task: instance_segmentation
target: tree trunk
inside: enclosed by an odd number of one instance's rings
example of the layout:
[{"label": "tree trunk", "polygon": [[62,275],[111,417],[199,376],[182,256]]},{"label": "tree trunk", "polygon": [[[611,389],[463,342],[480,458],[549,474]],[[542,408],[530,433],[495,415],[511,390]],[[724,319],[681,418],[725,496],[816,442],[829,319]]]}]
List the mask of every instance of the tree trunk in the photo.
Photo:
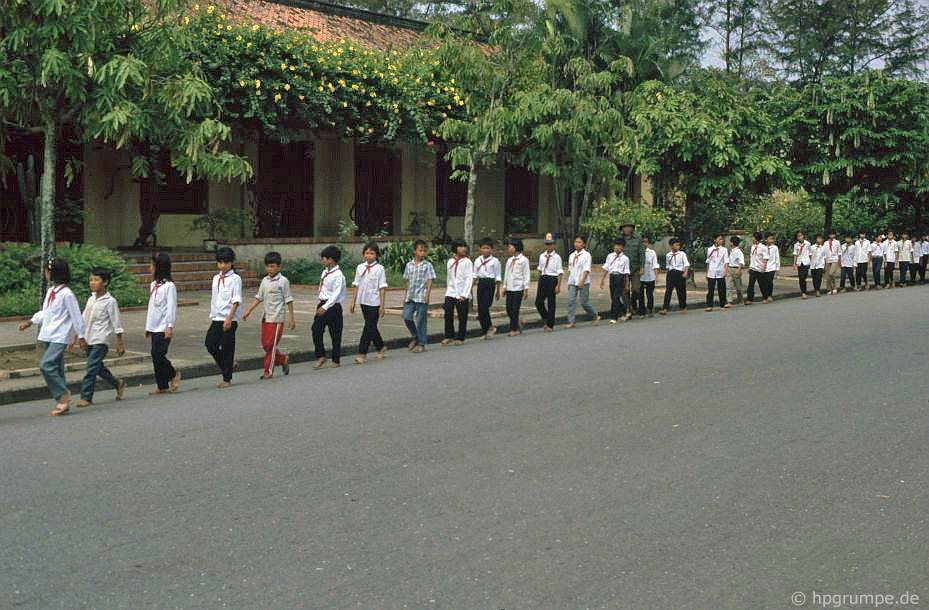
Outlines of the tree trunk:
[{"label": "tree trunk", "polygon": [[828,235],[832,228],[833,218],[833,201],[830,199],[825,202],[824,221],[824,235]]},{"label": "tree trunk", "polygon": [[725,70],[728,74],[732,72],[731,65],[732,50],[731,49],[731,37],[733,28],[732,21],[732,0],[726,0],[726,15],[725,38],[724,56],[725,64]]},{"label": "tree trunk", "polygon": [[474,215],[476,200],[476,192],[478,177],[477,166],[477,162],[472,162],[470,167],[467,188],[467,193],[466,206],[464,218],[464,239],[469,249],[473,247],[474,241]]},{"label": "tree trunk", "polygon": [[44,302],[46,291],[48,287],[45,278],[44,271],[50,259],[55,253],[55,234],[54,215],[55,199],[58,127],[56,120],[52,117],[46,117],[43,128],[44,142],[44,152],[43,171],[40,183],[40,190],[38,212],[40,227],[40,237],[42,260],[41,303]]}]

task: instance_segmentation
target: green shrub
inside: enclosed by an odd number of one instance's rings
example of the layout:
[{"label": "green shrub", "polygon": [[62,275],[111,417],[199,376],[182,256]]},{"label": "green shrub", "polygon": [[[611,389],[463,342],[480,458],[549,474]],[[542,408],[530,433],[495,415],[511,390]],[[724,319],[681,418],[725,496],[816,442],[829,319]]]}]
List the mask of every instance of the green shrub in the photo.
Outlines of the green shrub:
[{"label": "green shrub", "polygon": [[893,211],[889,211],[881,206],[873,205],[866,205],[864,202],[843,198],[835,202],[833,208],[833,227],[840,236],[846,233],[856,236],[859,230],[864,230],[869,235],[895,226],[896,216]]},{"label": "green shrub", "polygon": [[[391,241],[382,248],[379,259],[381,263],[388,271],[403,272],[407,263],[414,257],[414,241]],[[429,246],[427,258],[438,271],[439,267],[444,267],[446,262],[452,255],[451,249],[443,244]]]},{"label": "green shrub", "polygon": [[322,274],[322,264],[317,260],[313,260],[305,258],[299,259],[285,259],[283,264],[281,273],[293,284],[317,284]]},{"label": "green shrub", "polygon": [[611,244],[613,240],[621,234],[620,223],[630,222],[635,223],[636,234],[648,236],[654,240],[666,234],[669,227],[669,218],[666,211],[643,203],[638,203],[623,199],[613,198],[603,198],[594,204],[588,217],[582,224],[583,229],[589,233],[589,238],[600,245]]},{"label": "green shrub", "polygon": [[0,295],[0,317],[30,315],[39,309],[41,304],[38,285],[32,288],[21,289],[14,292],[8,292]]},{"label": "green shrub", "polygon": [[802,231],[812,240],[812,236],[822,231],[824,223],[824,212],[822,206],[812,201],[804,192],[796,193],[776,192],[770,196],[757,199],[746,204],[737,211],[737,222],[739,227],[751,232],[759,231],[774,233],[776,243],[783,248],[793,243],[796,232]]}]

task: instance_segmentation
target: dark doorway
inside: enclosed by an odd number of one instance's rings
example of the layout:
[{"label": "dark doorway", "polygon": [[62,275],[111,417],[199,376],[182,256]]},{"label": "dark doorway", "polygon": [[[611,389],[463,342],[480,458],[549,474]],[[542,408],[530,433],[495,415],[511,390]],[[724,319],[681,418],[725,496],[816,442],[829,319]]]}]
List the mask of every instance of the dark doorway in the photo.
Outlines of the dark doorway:
[{"label": "dark doorway", "polygon": [[401,171],[400,156],[398,152],[388,148],[368,145],[356,145],[355,150],[355,199],[352,211],[352,218],[358,227],[358,232],[370,235],[383,231],[394,233],[396,215],[399,207],[401,181],[400,177]]},{"label": "dark doorway", "polygon": [[283,143],[264,140],[259,147],[257,183],[257,216],[259,237],[303,237],[313,235],[313,210],[314,202],[313,179],[313,142],[295,142]]},{"label": "dark doorway", "polygon": [[506,185],[505,202],[505,232],[510,233],[533,233],[537,231],[539,187],[539,176],[520,166],[507,165],[505,180]]}]

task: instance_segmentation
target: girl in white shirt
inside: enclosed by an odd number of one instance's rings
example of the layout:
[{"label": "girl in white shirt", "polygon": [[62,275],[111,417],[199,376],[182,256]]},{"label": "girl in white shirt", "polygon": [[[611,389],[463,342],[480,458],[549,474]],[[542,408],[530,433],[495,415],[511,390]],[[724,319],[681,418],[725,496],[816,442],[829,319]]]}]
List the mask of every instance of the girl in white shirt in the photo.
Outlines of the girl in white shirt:
[{"label": "girl in white shirt", "polygon": [[349,313],[355,313],[356,304],[360,304],[364,320],[364,324],[358,348],[358,354],[353,361],[357,364],[365,364],[369,348],[372,341],[376,350],[378,359],[383,359],[387,349],[378,328],[378,322],[385,312],[385,299],[387,285],[386,272],[383,266],[378,263],[379,247],[376,243],[372,242],[364,246],[363,256],[365,260],[357,266],[353,283],[355,289]]},{"label": "girl in white shirt", "polygon": [[811,260],[810,248],[811,246],[810,242],[806,240],[802,232],[796,233],[796,240],[793,249],[793,267],[797,270],[801,295],[801,299],[807,299],[807,279],[809,272]]},{"label": "girl in white shirt", "polygon": [[822,235],[817,234],[814,239],[815,243],[810,248],[810,261],[811,271],[814,293],[816,297],[820,297],[822,293],[821,289],[822,285],[822,280],[826,262],[825,263],[826,248],[824,244],[824,239]]},{"label": "girl in white shirt", "polygon": [[522,300],[527,297],[531,274],[529,259],[523,254],[524,248],[522,240],[513,238],[508,245],[508,251],[510,255],[505,265],[504,286],[506,297],[506,309],[509,319],[509,329],[508,336],[515,336],[519,334],[521,325],[519,316]]},{"label": "girl in white shirt", "polygon": [[[468,256],[468,247],[463,240],[455,240],[452,245],[454,256],[447,261],[447,269],[446,292],[444,304],[445,333],[441,345],[446,346],[454,342],[456,346],[464,344],[467,331],[467,324],[473,281],[473,265]],[[456,330],[454,317],[457,313],[458,323]]]},{"label": "girl in white shirt", "polygon": [[883,235],[877,234],[870,246],[869,259],[872,270],[872,281],[874,288],[878,290],[882,288],[881,273],[883,267],[884,255]]},{"label": "girl in white shirt", "polygon": [[657,272],[660,268],[657,253],[650,246],[651,242],[649,237],[642,236],[642,242],[645,254],[644,258],[643,271],[640,277],[639,290],[637,297],[638,305],[638,315],[641,317],[653,315],[654,303],[654,293],[657,276]]},{"label": "girl in white shirt", "polygon": [[177,291],[171,277],[171,258],[166,252],[158,252],[152,256],[151,270],[154,279],[151,283],[145,330],[145,337],[151,339],[151,354],[157,388],[149,394],[156,395],[177,391],[180,387],[181,373],[175,369],[167,356],[175,325],[177,306]]},{"label": "girl in white shirt", "polygon": [[899,250],[899,244],[895,239],[893,231],[888,231],[886,240],[883,243],[883,252],[885,267],[884,282],[884,286],[890,288],[894,287],[893,277],[897,261]]},{"label": "girl in white shirt", "polygon": [[81,349],[87,349],[87,344],[84,338],[84,320],[76,297],[68,286],[70,279],[70,269],[67,262],[59,258],[50,259],[44,272],[47,280],[52,286],[48,291],[44,300],[42,310],[34,314],[30,320],[20,325],[19,330],[24,331],[34,324],[42,325],[37,340],[46,344],[46,349],[38,365],[53,397],[57,402],[56,407],[48,415],[53,416],[65,415],[70,411],[71,397],[65,378],[64,354],[70,342],[72,333],[78,337]]}]

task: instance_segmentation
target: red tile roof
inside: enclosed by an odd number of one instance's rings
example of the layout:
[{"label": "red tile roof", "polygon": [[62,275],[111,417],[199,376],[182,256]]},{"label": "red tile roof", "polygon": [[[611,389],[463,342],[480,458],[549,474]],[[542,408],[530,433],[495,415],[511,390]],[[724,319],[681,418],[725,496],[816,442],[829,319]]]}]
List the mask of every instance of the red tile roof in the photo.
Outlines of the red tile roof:
[{"label": "red tile roof", "polygon": [[427,24],[419,22],[311,0],[215,0],[214,4],[222,8],[229,18],[254,23],[260,23],[270,28],[291,30],[298,29],[310,29],[319,40],[327,40],[344,38],[371,49],[405,48],[415,43]]}]

